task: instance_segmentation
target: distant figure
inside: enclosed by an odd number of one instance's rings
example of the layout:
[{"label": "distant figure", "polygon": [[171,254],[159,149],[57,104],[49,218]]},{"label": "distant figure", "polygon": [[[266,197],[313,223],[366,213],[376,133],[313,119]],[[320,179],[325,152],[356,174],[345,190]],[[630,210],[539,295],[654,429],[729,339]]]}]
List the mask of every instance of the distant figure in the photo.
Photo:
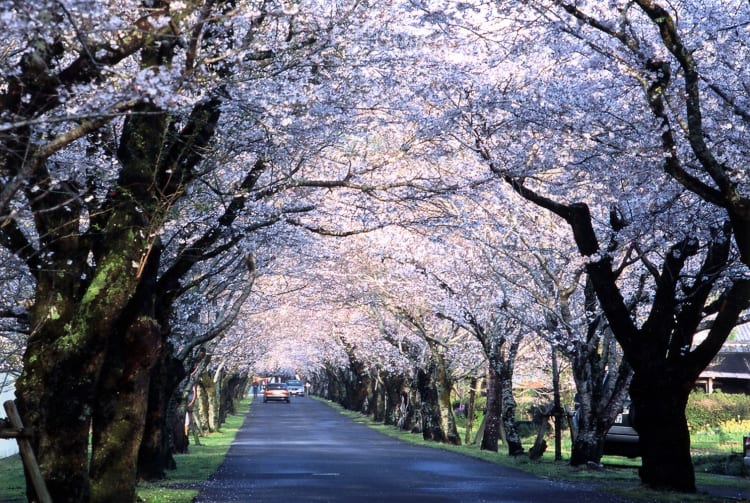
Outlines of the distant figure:
[{"label": "distant figure", "polygon": [[258,382],[254,382],[252,386],[253,390],[253,397],[255,400],[258,396],[258,391],[259,387]]}]

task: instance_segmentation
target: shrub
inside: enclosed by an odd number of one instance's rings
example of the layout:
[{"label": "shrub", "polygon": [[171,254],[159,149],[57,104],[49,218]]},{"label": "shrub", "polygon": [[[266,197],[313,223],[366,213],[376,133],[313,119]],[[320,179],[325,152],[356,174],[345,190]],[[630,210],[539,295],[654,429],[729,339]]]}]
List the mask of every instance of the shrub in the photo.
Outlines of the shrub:
[{"label": "shrub", "polygon": [[686,409],[686,413],[689,429],[693,432],[737,427],[742,429],[744,420],[750,420],[750,396],[743,394],[727,394],[719,392],[708,394],[701,392],[693,392],[690,397]]}]

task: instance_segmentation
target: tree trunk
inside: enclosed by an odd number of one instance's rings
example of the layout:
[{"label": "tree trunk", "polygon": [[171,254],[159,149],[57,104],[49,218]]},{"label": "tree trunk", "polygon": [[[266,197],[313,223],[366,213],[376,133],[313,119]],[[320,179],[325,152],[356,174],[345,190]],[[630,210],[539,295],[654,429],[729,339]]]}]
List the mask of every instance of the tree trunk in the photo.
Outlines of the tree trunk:
[{"label": "tree trunk", "polygon": [[554,423],[555,451],[555,461],[562,461],[562,438],[563,416],[563,412],[560,395],[560,374],[558,360],[557,350],[554,344],[551,344],[551,351],[552,374],[553,396],[553,407],[552,411]]},{"label": "tree trunk", "polygon": [[371,403],[371,410],[374,422],[384,422],[385,418],[385,390],[381,380],[376,377],[372,379],[372,389],[370,394],[372,398]]},{"label": "tree trunk", "polygon": [[[93,419],[92,450],[90,473],[92,485],[91,499],[92,503],[132,503],[135,499],[136,472],[138,453],[145,426],[148,386],[151,368],[157,357],[153,350],[157,347],[160,338],[159,327],[151,318],[142,318],[129,328],[124,340],[124,346],[128,346],[131,350],[110,351],[105,367],[106,373],[98,390]],[[137,346],[144,349],[138,352],[132,349]]]},{"label": "tree trunk", "polygon": [[405,381],[403,377],[392,374],[387,374],[384,379],[385,411],[384,420],[384,424],[391,425],[397,425],[398,421],[401,402],[401,389],[404,387]]},{"label": "tree trunk", "polygon": [[219,409],[217,387],[215,382],[213,382],[213,386],[205,387],[203,389],[205,400],[201,402],[201,405],[205,405],[205,410],[202,415],[203,423],[206,428],[204,433],[211,433],[219,431],[218,411]]},{"label": "tree trunk", "polygon": [[[628,390],[633,373],[629,364],[623,359],[621,350],[614,339],[612,332],[603,322],[600,316],[596,316],[588,322],[586,337],[583,343],[577,344],[569,354],[576,388],[576,411],[571,426],[572,443],[570,463],[573,467],[593,463],[599,466],[603,452],[606,434],[620,412]],[[593,313],[599,309],[592,283],[588,278],[584,290],[584,302],[587,311]]]},{"label": "tree trunk", "polygon": [[[31,434],[30,440],[47,487],[54,501],[69,502],[84,502],[90,499],[90,481],[88,475],[88,434],[90,430],[90,418],[87,410],[93,390],[93,376],[80,371],[89,366],[81,359],[56,357],[46,344],[38,343],[35,339],[41,339],[45,336],[40,331],[30,339],[24,359],[24,371],[17,383],[17,405],[25,427]],[[32,484],[27,483],[27,494],[31,497],[34,493]],[[68,392],[64,394],[57,391],[68,388]]]},{"label": "tree trunk", "polygon": [[465,446],[471,444],[471,435],[472,431],[475,412],[476,398],[476,389],[478,385],[478,378],[473,377],[470,382],[469,399],[467,407],[467,423],[464,441]]},{"label": "tree trunk", "polygon": [[576,399],[577,407],[574,424],[570,427],[575,430],[571,451],[570,465],[577,466],[593,463],[599,464],[603,453],[605,436],[621,409],[627,394],[632,374],[630,366],[624,360],[615,368],[614,361],[605,380],[605,368],[599,366],[596,361],[587,358],[587,362],[574,362],[573,371],[577,392]]},{"label": "tree trunk", "polygon": [[397,422],[397,426],[403,430],[415,433],[421,433],[421,421],[420,412],[421,408],[420,401],[420,396],[416,384],[416,373],[413,386],[404,385],[400,391],[399,412]]},{"label": "tree trunk", "polygon": [[500,434],[502,392],[500,379],[494,365],[490,364],[487,373],[487,395],[484,430],[480,448],[486,450],[497,452]]},{"label": "tree trunk", "polygon": [[210,375],[205,372],[200,377],[197,389],[197,399],[195,402],[194,413],[197,417],[201,435],[215,431],[211,428],[214,423],[213,419],[214,387],[214,382]]},{"label": "tree trunk", "polygon": [[[55,501],[68,502],[87,501],[90,497],[90,484],[88,454],[91,413],[95,402],[100,372],[108,350],[108,341],[137,287],[140,277],[133,273],[133,262],[138,263],[148,255],[149,245],[147,239],[133,235],[133,229],[139,229],[142,218],[131,203],[115,204],[107,221],[108,250],[97,257],[97,269],[82,298],[72,290],[68,292],[61,288],[64,282],[63,278],[40,278],[37,285],[36,302],[31,315],[31,325],[38,327],[30,338],[24,358],[24,371],[17,386],[18,406],[25,425],[33,432],[32,443],[49,491]],[[66,270],[68,265],[50,268],[54,271]]]},{"label": "tree trunk", "polygon": [[144,434],[139,453],[138,468],[138,478],[145,480],[156,480],[164,478],[167,470],[175,467],[172,442],[173,437],[172,430],[176,409],[179,405],[177,387],[185,376],[185,371],[181,362],[173,357],[173,345],[169,344],[162,349],[161,357],[152,371],[150,381],[146,422]]},{"label": "tree trunk", "polygon": [[233,372],[222,379],[219,415],[219,426],[226,422],[227,417],[236,413],[235,400],[239,399],[242,393],[246,379],[240,374],[236,372]]},{"label": "tree trunk", "polygon": [[448,365],[441,352],[437,356],[436,379],[439,409],[441,422],[441,429],[445,432],[446,442],[455,445],[461,445],[461,440],[457,429],[451,397],[453,389],[453,382],[449,373]]},{"label": "tree trunk", "polygon": [[642,483],[650,488],[658,490],[673,490],[691,493],[696,491],[694,471],[690,450],[690,437],[685,412],[691,386],[687,386],[684,379],[676,379],[662,372],[649,373],[636,371],[630,386],[631,404],[630,412],[634,427],[639,434],[642,465],[639,472]]},{"label": "tree trunk", "polygon": [[508,451],[508,455],[515,456],[525,453],[522,445],[516,417],[517,404],[513,395],[513,371],[512,360],[505,362],[502,370],[499,374],[501,387],[502,421],[505,433]]},{"label": "tree trunk", "polygon": [[420,399],[420,406],[422,435],[424,439],[443,443],[460,444],[460,439],[457,432],[450,402],[450,390],[445,369],[440,369],[441,365],[432,358],[425,369],[418,369],[416,383]]},{"label": "tree trunk", "polygon": [[446,438],[445,434],[441,427],[441,423],[437,392],[433,382],[434,364],[431,361],[427,369],[418,369],[416,376],[416,384],[420,399],[421,430],[423,439],[440,442],[445,442]]}]

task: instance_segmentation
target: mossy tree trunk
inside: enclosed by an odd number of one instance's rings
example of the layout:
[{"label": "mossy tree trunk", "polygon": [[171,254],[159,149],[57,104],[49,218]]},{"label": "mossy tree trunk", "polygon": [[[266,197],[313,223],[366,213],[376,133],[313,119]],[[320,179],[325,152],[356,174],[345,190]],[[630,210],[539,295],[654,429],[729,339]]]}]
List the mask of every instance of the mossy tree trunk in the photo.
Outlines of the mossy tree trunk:
[{"label": "mossy tree trunk", "polygon": [[384,382],[384,416],[383,420],[384,424],[393,425],[397,425],[399,410],[401,403],[401,391],[404,386],[406,381],[404,376],[393,373],[386,373],[383,378]]},{"label": "mossy tree trunk", "polygon": [[[19,410],[33,435],[32,442],[49,490],[56,502],[114,501],[110,487],[126,500],[135,485],[134,455],[141,437],[150,369],[160,350],[159,326],[150,313],[136,309],[137,291],[142,282],[154,280],[143,272],[155,249],[155,239],[167,208],[182,195],[182,190],[213,133],[218,116],[218,101],[200,103],[181,131],[170,127],[171,119],[155,106],[143,105],[134,108],[139,114],[126,119],[117,154],[121,165],[118,180],[103,199],[92,198],[85,208],[76,182],[56,182],[41,161],[29,179],[27,198],[35,217],[36,247],[26,239],[12,221],[2,229],[4,244],[25,259],[36,280],[35,303],[29,315],[35,328],[24,355],[24,374],[20,377],[17,392]],[[92,463],[88,464],[89,432],[93,430],[94,441]],[[157,55],[144,50],[144,65],[150,66]],[[139,44],[154,42],[154,38],[144,37]],[[129,55],[144,47],[128,47]]]},{"label": "mossy tree trunk", "polygon": [[[24,357],[24,373],[19,381],[17,395],[25,423],[34,434],[33,442],[48,488],[56,501],[86,501],[91,497],[88,467],[88,436],[94,404],[101,398],[98,394],[99,380],[112,343],[111,336],[119,331],[118,326],[141,278],[133,270],[133,263],[139,264],[149,256],[150,242],[133,230],[141,227],[142,217],[131,202],[118,201],[113,205],[102,231],[108,237],[106,249],[95,249],[96,270],[92,271],[91,282],[87,285],[78,278],[65,289],[54,268],[49,271],[50,278],[41,278],[37,285],[36,303],[32,312],[32,323],[39,328],[31,339]],[[71,267],[65,266],[56,270],[82,271],[84,267]],[[78,254],[72,250],[67,258]]]},{"label": "mossy tree trunk", "polygon": [[433,357],[428,360],[425,368],[418,369],[416,373],[416,387],[419,394],[419,398],[421,421],[421,432],[424,439],[445,443],[460,445],[460,438],[458,434],[451,404],[450,396],[452,385],[445,361],[439,353],[433,353]]}]

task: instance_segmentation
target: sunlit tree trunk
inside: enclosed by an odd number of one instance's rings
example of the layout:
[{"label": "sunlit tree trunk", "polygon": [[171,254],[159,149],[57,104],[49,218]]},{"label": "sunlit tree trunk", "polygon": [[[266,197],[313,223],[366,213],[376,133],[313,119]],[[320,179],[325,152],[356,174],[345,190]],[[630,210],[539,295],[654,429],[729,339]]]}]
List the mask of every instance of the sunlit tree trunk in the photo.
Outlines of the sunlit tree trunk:
[{"label": "sunlit tree trunk", "polygon": [[438,360],[436,380],[440,412],[441,428],[445,435],[446,442],[456,445],[461,445],[461,440],[457,430],[454,411],[452,405],[451,395],[453,390],[453,380],[449,372],[448,364],[445,360],[441,352],[436,360]]},{"label": "sunlit tree trunk", "polygon": [[[568,354],[576,387],[576,407],[573,437],[570,462],[572,466],[586,465],[590,463],[599,464],[602,456],[606,434],[622,408],[632,376],[632,369],[622,355],[612,333],[603,322],[602,316],[597,315],[589,321],[585,338]],[[590,280],[587,280],[584,292],[586,311],[592,313],[599,311],[596,297]],[[570,319],[570,311],[567,307],[567,296],[562,296],[563,318]]]},{"label": "sunlit tree trunk", "polygon": [[614,357],[613,346],[615,342],[605,335],[602,340],[603,352],[580,352],[573,358],[572,365],[573,378],[576,384],[576,401],[577,405],[574,440],[572,444],[570,463],[573,467],[591,463],[600,464],[606,434],[620,410],[628,392],[632,371],[626,361]]}]

